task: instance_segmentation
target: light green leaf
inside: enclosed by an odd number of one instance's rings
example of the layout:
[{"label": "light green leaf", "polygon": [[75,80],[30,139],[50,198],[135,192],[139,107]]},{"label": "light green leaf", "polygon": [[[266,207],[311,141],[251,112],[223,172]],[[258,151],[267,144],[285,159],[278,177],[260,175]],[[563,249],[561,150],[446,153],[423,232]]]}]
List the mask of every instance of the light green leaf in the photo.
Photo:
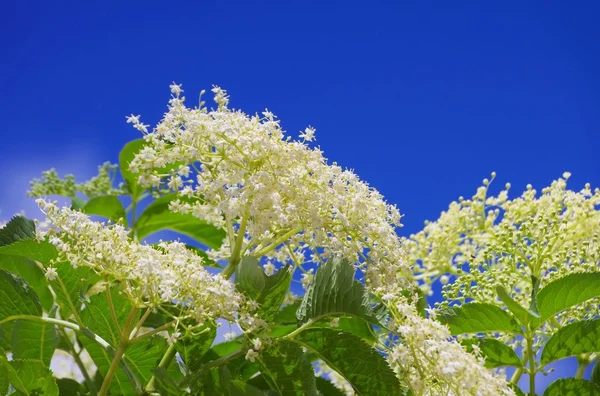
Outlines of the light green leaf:
[{"label": "light green leaf", "polygon": [[41,361],[45,366],[49,366],[53,355],[59,340],[57,330],[54,325],[43,322],[37,322],[25,320],[17,320],[13,326],[11,338],[11,351],[14,359],[33,359]]},{"label": "light green leaf", "polygon": [[321,265],[303,298],[297,313],[297,319],[301,325],[309,321],[314,322],[327,316],[355,316],[378,325],[382,317],[380,308],[374,302],[372,297],[360,282],[354,280],[355,269],[347,260],[335,258]]},{"label": "light green leaf", "polygon": [[29,315],[42,316],[42,308],[37,294],[25,283],[23,279],[4,270],[0,270],[0,301],[3,301],[0,305],[0,320],[4,319],[11,316],[20,315]]},{"label": "light green leaf", "polygon": [[[219,395],[228,396],[264,396],[264,392],[261,391],[253,386],[238,380],[233,377],[226,366],[221,366],[211,370],[205,374],[203,385],[203,389],[200,395],[207,396]],[[196,391],[196,389],[192,389],[192,391]]]},{"label": "light green leaf", "polygon": [[45,264],[49,264],[53,260],[57,258],[58,254],[56,249],[53,245],[46,241],[38,241],[32,238],[25,238],[27,239],[22,239],[11,244],[0,247],[0,254],[3,254],[15,256],[22,256]]},{"label": "light green leaf", "polygon": [[72,313],[71,302],[77,311],[81,308],[82,303],[81,299],[88,290],[90,286],[100,280],[100,277],[96,274],[88,267],[81,267],[73,268],[71,264],[66,262],[61,262],[54,265],[60,280],[56,280],[52,282],[52,287],[56,295],[56,300],[60,307],[61,315],[64,318],[68,318]]},{"label": "light green leaf", "polygon": [[565,379],[560,379],[554,382],[547,388],[543,394],[543,396],[600,396],[600,387],[584,379],[567,378]]},{"label": "light green leaf", "polygon": [[10,245],[11,244],[22,239],[32,238],[35,237],[35,224],[33,221],[22,216],[14,216],[4,227],[0,228],[0,246]]},{"label": "light green leaf", "polygon": [[438,314],[438,319],[443,323],[448,325],[452,334],[456,335],[470,333],[480,333],[496,332],[517,333],[521,333],[521,328],[517,322],[505,311],[494,305],[483,303],[468,303],[460,306],[457,306],[442,310]]},{"label": "light green leaf", "polygon": [[551,317],[562,311],[575,305],[580,304],[592,298],[600,296],[600,272],[596,273],[579,273],[571,274],[549,283],[543,288],[539,292],[537,296],[537,305],[540,315],[540,319],[534,323],[539,325]]},{"label": "light green leaf", "polygon": [[[54,302],[54,298],[48,286],[48,282],[42,269],[33,261],[25,257],[4,255],[5,254],[0,254],[0,268],[20,277],[35,291],[38,296],[43,307],[46,311],[50,311]],[[14,246],[13,244],[6,247]]]},{"label": "light green leaf", "polygon": [[584,353],[596,352],[600,352],[600,319],[587,320],[571,323],[561,328],[549,338],[544,347],[541,357],[540,362],[543,366],[560,359]]},{"label": "light green leaf", "polygon": [[501,300],[506,306],[508,310],[512,313],[522,326],[526,326],[529,322],[530,318],[530,313],[512,298],[505,289],[501,286],[497,286],[496,289],[498,295]]},{"label": "light green leaf", "polygon": [[218,249],[226,235],[225,231],[209,224],[201,220],[190,214],[175,213],[169,210],[169,203],[178,197],[176,194],[169,194],[154,200],[144,211],[137,220],[135,227],[138,237],[141,239],[156,232],[163,230],[171,230],[186,235],[211,248]]},{"label": "light green leaf", "polygon": [[211,346],[216,336],[216,327],[210,325],[205,332],[200,332],[196,336],[182,338],[175,343],[176,348],[185,364],[186,375],[188,375],[199,370],[203,363],[202,359]]},{"label": "light green leaf", "polygon": [[97,215],[108,219],[115,223],[122,219],[122,223],[127,227],[127,216],[124,208],[117,196],[98,196],[90,199],[81,209],[82,212],[91,215]]},{"label": "light green leaf", "polygon": [[236,271],[235,281],[237,289],[244,294],[250,299],[256,301],[260,306],[258,310],[260,317],[267,321],[272,321],[279,311],[289,288],[292,277],[288,266],[281,268],[277,273],[272,276],[267,276],[259,265],[258,260],[252,257],[247,256],[242,258],[241,262]]},{"label": "light green leaf", "polygon": [[305,330],[294,337],[293,341],[309,349],[347,380],[353,387],[358,395],[398,395],[402,393],[398,380],[382,355],[358,337],[354,335],[330,329],[316,328]]},{"label": "light green leaf", "polygon": [[508,366],[522,367],[521,361],[515,351],[504,343],[495,339],[489,338],[475,338],[473,339],[466,339],[462,341],[462,344],[466,346],[469,352],[473,349],[473,345],[477,345],[485,359],[485,366],[489,368],[494,368]]},{"label": "light green leaf", "polygon": [[139,151],[144,147],[145,143],[144,139],[138,139],[129,142],[124,146],[119,155],[119,169],[123,178],[126,183],[126,187],[130,193],[134,201],[137,202],[145,189],[138,184],[137,180],[138,176],[133,174],[129,169],[129,165]]},{"label": "light green leaf", "polygon": [[286,341],[282,341],[273,346],[262,350],[258,360],[262,368],[261,371],[272,390],[284,396],[291,395],[303,395],[314,396],[317,394],[314,374],[312,366],[306,359],[300,347],[292,342]]},{"label": "light green leaf", "polygon": [[41,361],[35,360],[19,360],[11,360],[9,364],[13,371],[9,380],[14,387],[26,395],[37,396],[37,395],[50,396],[59,396],[58,388],[50,370]]}]

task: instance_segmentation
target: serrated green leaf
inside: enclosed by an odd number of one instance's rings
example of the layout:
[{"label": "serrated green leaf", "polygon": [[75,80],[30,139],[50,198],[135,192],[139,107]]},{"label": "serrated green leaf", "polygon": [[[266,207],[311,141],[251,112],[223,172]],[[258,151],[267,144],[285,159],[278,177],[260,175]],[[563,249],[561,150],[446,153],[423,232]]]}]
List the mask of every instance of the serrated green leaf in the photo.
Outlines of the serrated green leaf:
[{"label": "serrated green leaf", "polygon": [[541,289],[537,295],[537,305],[540,315],[540,319],[535,321],[536,327],[543,323],[549,318],[566,309],[584,302],[592,298],[600,296],[600,273],[574,273],[551,282]]},{"label": "serrated green leaf", "polygon": [[178,197],[176,194],[169,194],[154,200],[144,211],[137,220],[135,227],[138,237],[141,239],[156,232],[164,230],[171,230],[186,235],[211,248],[218,249],[221,245],[226,235],[225,231],[207,223],[189,214],[176,213],[169,210],[169,203]]},{"label": "serrated green leaf", "polygon": [[256,301],[259,305],[258,313],[262,320],[271,321],[277,315],[288,291],[292,277],[288,266],[281,268],[277,273],[272,276],[267,276],[259,265],[258,260],[252,257],[247,256],[242,258],[241,262],[236,271],[235,281],[237,289],[244,294],[250,299]]},{"label": "serrated green leaf", "polygon": [[35,224],[33,221],[22,216],[14,216],[4,227],[0,228],[0,246],[6,246],[23,239],[31,238],[35,237]]},{"label": "serrated green leaf", "polygon": [[226,366],[221,366],[211,370],[205,374],[202,392],[198,393],[195,389],[191,389],[195,394],[199,394],[205,396],[219,395],[228,396],[264,396],[264,392],[263,392],[251,385],[238,380],[233,377]]},{"label": "serrated green leaf", "polygon": [[212,326],[205,332],[201,332],[194,336],[182,338],[175,345],[178,352],[185,365],[186,375],[188,375],[199,370],[203,363],[203,357],[210,348],[216,336],[216,327]]},{"label": "serrated green leaf", "polygon": [[137,202],[145,189],[138,184],[137,179],[137,175],[134,175],[129,169],[129,165],[139,151],[144,147],[145,143],[144,139],[137,139],[127,143],[120,152],[119,157],[119,169],[122,176],[125,181],[126,187],[130,193],[133,200]]},{"label": "serrated green leaf", "polygon": [[0,248],[0,254],[26,257],[44,264],[48,264],[57,258],[58,254],[56,249],[53,245],[46,241],[38,241],[32,238],[25,238],[8,245],[2,246]]},{"label": "serrated green leaf", "polygon": [[314,374],[312,366],[306,359],[300,347],[292,342],[286,341],[282,341],[271,347],[264,348],[258,359],[262,369],[261,371],[272,390],[284,396],[293,395],[306,395],[313,396],[317,394]]},{"label": "serrated green leaf", "polygon": [[17,320],[13,326],[11,337],[11,351],[15,359],[33,359],[41,361],[45,366],[49,366],[59,339],[57,330],[54,325],[43,322],[36,322],[24,320]]},{"label": "serrated green leaf", "polygon": [[0,301],[3,301],[0,305],[0,320],[4,319],[11,316],[20,315],[29,315],[42,316],[42,308],[38,296],[33,290],[23,279],[4,270],[0,270]]},{"label": "serrated green leaf", "polygon": [[154,370],[153,370],[155,389],[161,396],[178,396],[186,393],[179,386],[177,383],[169,374],[164,368],[159,368]]},{"label": "serrated green leaf", "polygon": [[587,320],[571,323],[561,328],[554,334],[547,341],[542,352],[540,362],[543,366],[560,359],[584,353],[596,352],[600,351],[600,319]]},{"label": "serrated green leaf", "polygon": [[98,196],[88,200],[81,209],[82,212],[91,215],[97,215],[108,219],[115,223],[122,219],[122,223],[127,227],[127,216],[124,208],[117,196]]},{"label": "serrated green leaf", "polygon": [[325,379],[320,377],[316,377],[316,386],[318,391],[320,395],[325,396],[344,396],[347,395],[337,388],[329,381]]},{"label": "serrated green leaf", "polygon": [[592,382],[597,385],[600,386],[600,363],[599,365],[600,359],[596,359],[591,375],[590,379],[591,381]]},{"label": "serrated green leaf", "polygon": [[78,396],[82,396],[86,394],[82,385],[76,381],[72,379],[68,378],[57,378],[56,381],[60,395]]},{"label": "serrated green leaf", "polygon": [[[0,268],[20,277],[35,291],[38,296],[43,308],[47,311],[51,310],[54,300],[54,298],[48,286],[48,282],[42,269],[33,261],[25,257],[4,255],[5,254],[0,254]],[[13,246],[12,244],[7,247]]]},{"label": "serrated green leaf", "polygon": [[504,343],[492,338],[475,338],[473,339],[464,339],[461,343],[466,346],[469,352],[473,349],[473,345],[477,345],[485,359],[485,367],[492,368],[511,366],[521,367],[522,363],[515,351]]},{"label": "serrated green leaf", "polygon": [[462,305],[449,308],[440,311],[437,316],[441,322],[448,325],[453,336],[454,335],[473,333],[483,333],[496,332],[517,333],[521,333],[521,328],[517,322],[505,311],[494,305],[483,303],[469,303]]},{"label": "serrated green leaf", "polygon": [[600,396],[600,387],[584,379],[568,378],[564,379],[560,379],[550,384],[543,394],[543,396]]},{"label": "serrated green leaf", "polygon": [[[44,365],[41,361],[35,360],[23,360],[19,359],[10,361],[9,364],[14,370],[21,384],[17,385],[25,389],[20,391],[31,396],[37,395],[50,396],[59,396],[57,385],[52,375],[52,371]],[[19,389],[15,383],[11,379],[11,382],[16,389]]]},{"label": "serrated green leaf", "polygon": [[297,318],[300,325],[311,321],[315,321],[327,316],[356,316],[372,323],[378,324],[382,316],[380,309],[375,309],[373,297],[368,293],[360,282],[354,280],[355,269],[347,260],[335,258],[320,266],[312,282],[304,296],[297,312]]},{"label": "serrated green leaf", "polygon": [[68,318],[72,313],[71,302],[77,311],[80,309],[82,304],[81,298],[88,291],[89,287],[100,280],[99,275],[95,274],[93,270],[88,267],[81,267],[73,268],[71,264],[66,262],[63,262],[54,264],[59,280],[52,281],[52,287],[56,295],[56,300],[60,307],[61,315],[64,318]]},{"label": "serrated green leaf", "polygon": [[383,356],[357,336],[331,329],[312,328],[299,333],[292,340],[308,348],[329,366],[345,378],[353,387],[358,395],[397,395],[402,393],[397,378],[387,363]]}]

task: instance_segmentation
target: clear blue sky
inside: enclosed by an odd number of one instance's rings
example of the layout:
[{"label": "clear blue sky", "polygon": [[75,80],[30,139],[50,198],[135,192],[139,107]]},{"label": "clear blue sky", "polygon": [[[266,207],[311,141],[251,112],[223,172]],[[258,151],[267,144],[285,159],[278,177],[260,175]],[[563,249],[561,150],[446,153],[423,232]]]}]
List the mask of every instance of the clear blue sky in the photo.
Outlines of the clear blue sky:
[{"label": "clear blue sky", "polygon": [[0,114],[2,135],[0,178],[5,188],[0,194],[1,218],[20,210],[35,211],[24,195],[28,180],[51,166],[84,178],[93,175],[97,163],[117,159],[117,151],[126,141],[140,137],[125,121],[126,114],[142,114],[144,122],[154,124],[164,112],[172,80],[183,84],[189,101],[195,104],[196,93],[217,84],[230,91],[233,106],[254,113],[267,107],[282,119],[283,127],[294,136],[308,124],[317,128],[317,141],[329,159],[351,168],[377,188],[404,213],[405,235],[419,230],[424,219],[434,219],[456,197],[471,195],[484,177],[496,170],[500,186],[510,180],[516,193],[529,183],[542,188],[567,170],[572,172],[571,187],[580,189],[586,181],[600,187],[600,162],[597,156],[600,139],[600,23],[600,2],[569,2],[450,2],[401,1],[385,3],[343,1],[321,5],[304,2],[198,2],[162,2],[162,6],[151,2],[38,2],[21,1],[4,4],[0,22]]}]

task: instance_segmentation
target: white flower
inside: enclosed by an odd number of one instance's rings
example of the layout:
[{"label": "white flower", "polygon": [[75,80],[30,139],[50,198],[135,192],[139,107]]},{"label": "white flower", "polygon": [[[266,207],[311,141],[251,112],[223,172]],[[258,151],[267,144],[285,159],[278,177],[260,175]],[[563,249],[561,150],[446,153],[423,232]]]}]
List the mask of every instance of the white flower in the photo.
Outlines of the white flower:
[{"label": "white flower", "polygon": [[247,352],[246,356],[245,354],[245,359],[251,362],[255,362],[256,358],[260,355],[255,350],[251,349],[250,348]]},{"label": "white flower", "polygon": [[337,327],[339,326],[339,322],[340,318],[335,318],[328,324],[332,327]]},{"label": "white flower", "polygon": [[237,337],[237,333],[235,332],[226,332],[223,337],[225,341],[230,341]]},{"label": "white flower", "polygon": [[139,124],[141,115],[134,116],[136,115],[131,114],[131,115],[126,117],[127,123]]},{"label": "white flower", "polygon": [[54,281],[58,276],[58,274],[55,268],[51,267],[48,267],[45,272],[45,277],[50,281]]},{"label": "white flower", "polygon": [[254,350],[258,351],[262,349],[262,341],[258,338],[257,338],[252,341]]},{"label": "white flower", "polygon": [[177,85],[174,81],[170,86],[171,92],[172,93],[176,96],[180,96],[181,92],[183,92],[183,90],[181,88],[182,85],[181,84]]},{"label": "white flower", "polygon": [[174,332],[167,337],[167,341],[169,345],[170,345],[174,344],[181,335],[181,333],[177,331],[175,332]]},{"label": "white flower", "polygon": [[313,278],[314,278],[313,269],[310,269],[309,271],[302,274],[301,279],[302,287],[306,290],[312,282]]},{"label": "white flower", "polygon": [[275,272],[275,267],[272,263],[271,261],[268,261],[263,267],[265,271],[265,274],[269,276],[273,275]]},{"label": "white flower", "polygon": [[304,139],[306,141],[312,141],[315,139],[314,134],[315,136],[316,129],[315,129],[311,127],[307,127],[304,132],[299,135],[299,137]]}]

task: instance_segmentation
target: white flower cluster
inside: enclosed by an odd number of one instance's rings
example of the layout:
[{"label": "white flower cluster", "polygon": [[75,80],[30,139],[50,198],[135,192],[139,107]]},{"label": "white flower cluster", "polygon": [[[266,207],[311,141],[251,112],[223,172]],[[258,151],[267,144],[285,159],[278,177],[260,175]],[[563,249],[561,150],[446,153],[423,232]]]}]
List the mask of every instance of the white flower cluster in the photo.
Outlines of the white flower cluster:
[{"label": "white flower cluster", "polygon": [[[124,293],[136,304],[141,307],[158,307],[164,304],[178,303],[185,314],[201,323],[222,318],[234,321],[244,316],[248,305],[240,294],[236,292],[233,284],[219,275],[211,275],[203,266],[203,259],[185,247],[183,243],[175,242],[169,243],[161,242],[158,248],[132,241],[125,228],[117,224],[109,226],[93,221],[85,214],[66,208],[60,209],[53,203],[38,198],[37,203],[46,215],[51,226],[46,235],[59,252],[59,261],[69,261],[73,266],[88,266],[98,273],[108,275],[121,283]],[[48,279],[54,278],[57,273],[48,269],[46,273]]]},{"label": "white flower cluster", "polygon": [[[539,279],[541,288],[551,281],[572,273],[600,271],[600,244],[598,239],[600,231],[600,189],[592,191],[589,183],[579,192],[566,189],[569,174],[565,173],[561,178],[542,190],[540,195],[530,184],[521,196],[512,200],[508,199],[509,184],[496,196],[488,196],[489,181],[484,179],[484,184],[470,200],[464,199],[452,203],[436,222],[428,222],[423,230],[405,242],[419,277],[428,284],[438,277],[442,282],[453,279],[442,288],[446,302],[464,302],[468,299],[504,306],[497,296],[496,285],[504,285],[513,298],[526,308],[530,305],[532,290],[532,276]],[[562,325],[570,321],[594,317],[600,314],[598,301],[594,300],[564,312],[558,318]]]},{"label": "white flower cluster", "polygon": [[399,380],[416,394],[426,396],[442,395],[459,396],[469,395],[486,396],[514,395],[514,391],[509,388],[505,379],[500,376],[496,376],[490,371],[485,368],[483,358],[465,352],[463,348],[451,335],[447,327],[434,320],[420,317],[413,306],[401,298],[394,301],[396,321],[395,329],[400,338],[395,344],[387,358],[390,365],[397,375]]},{"label": "white flower cluster", "polygon": [[[214,253],[215,258],[230,259],[238,246],[242,255],[267,256],[281,263],[293,261],[299,266],[309,259],[317,264],[333,254],[374,266],[394,267],[397,272],[406,268],[395,227],[400,226],[400,215],[396,207],[386,203],[380,193],[361,180],[352,172],[327,162],[319,148],[310,148],[304,142],[314,140],[314,128],[309,128],[301,135],[303,142],[286,137],[274,115],[266,110],[262,116],[249,116],[240,111],[230,110],[227,106],[229,99],[225,91],[219,88],[212,89],[219,108],[209,111],[206,107],[187,108],[179,85],[171,89],[174,95],[162,120],[152,132],[145,135],[146,145],[130,164],[130,171],[140,174],[139,181],[144,187],[165,188],[178,191],[182,199],[172,203],[171,210],[191,214],[227,230],[229,238],[219,252]],[[166,165],[180,166],[169,173],[160,173]],[[139,117],[131,122],[139,124]]]}]

